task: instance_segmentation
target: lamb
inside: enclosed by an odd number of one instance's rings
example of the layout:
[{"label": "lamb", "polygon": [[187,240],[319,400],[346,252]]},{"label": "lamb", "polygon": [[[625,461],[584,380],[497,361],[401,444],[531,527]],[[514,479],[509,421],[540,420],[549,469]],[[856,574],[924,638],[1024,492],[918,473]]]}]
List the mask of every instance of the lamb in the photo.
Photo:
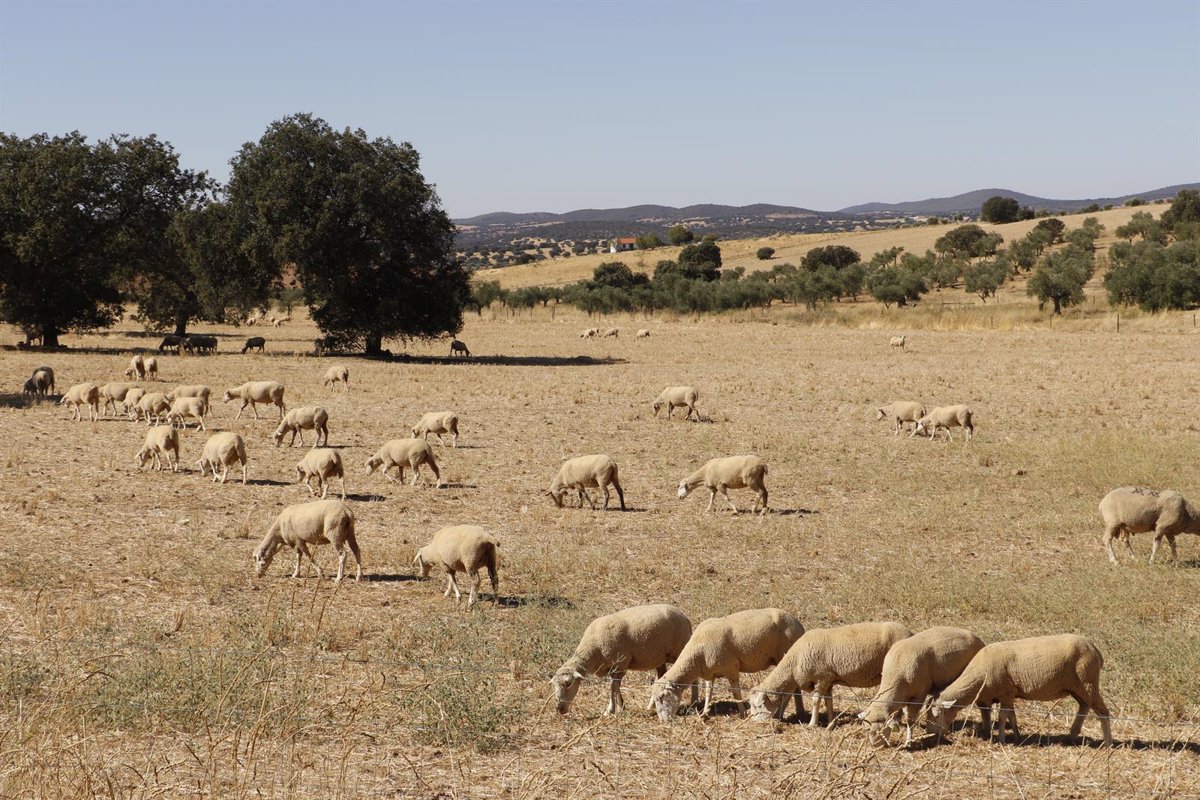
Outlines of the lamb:
[{"label": "lamb", "polygon": [[326,370],[322,377],[322,384],[330,386],[331,390],[336,390],[338,383],[341,383],[347,393],[349,389],[348,379],[349,373],[348,368],[340,365],[333,365]]},{"label": "lamb", "polygon": [[288,506],[278,516],[253,553],[257,577],[263,576],[279,548],[286,545],[295,549],[297,554],[295,569],[292,574],[293,579],[299,577],[303,557],[307,556],[316,569],[318,580],[323,577],[320,567],[308,549],[308,545],[332,543],[338,555],[338,569],[335,582],[340,582],[344,578],[347,553],[344,546],[353,554],[356,561],[356,581],[361,581],[362,575],[361,555],[355,536],[355,516],[349,507],[340,500],[326,499]]},{"label": "lamb", "polygon": [[812,692],[814,699],[808,725],[817,726],[820,706],[823,699],[829,727],[833,727],[836,720],[833,708],[832,687],[839,684],[854,688],[870,687],[879,683],[886,654],[895,643],[912,635],[908,628],[898,623],[867,622],[825,629],[810,629],[793,644],[777,667],[750,694],[751,717],[762,722],[783,712],[792,693],[797,697],[797,711],[802,713],[801,692]]},{"label": "lamb", "polygon": [[142,355],[136,355],[130,360],[130,365],[125,371],[125,376],[132,380],[139,380],[145,377],[146,369]]},{"label": "lamb", "polygon": [[458,427],[458,416],[453,412],[432,412],[424,414],[418,423],[411,428],[414,439],[423,435],[423,440],[427,442],[429,433],[433,433],[438,436],[439,443],[444,444],[441,434],[453,434],[453,447],[457,448],[457,443],[459,434]]},{"label": "lamb", "polygon": [[35,369],[30,377],[39,388],[40,393],[44,396],[55,391],[55,376],[54,371],[51,367],[43,365]]},{"label": "lamb", "polygon": [[203,398],[207,405],[210,401],[211,389],[206,385],[179,385],[173,390],[169,392],[165,395],[168,400],[172,402],[178,398],[187,397]]},{"label": "lamb", "polygon": [[313,448],[296,466],[297,481],[303,481],[309,489],[311,496],[316,494],[311,484],[311,480],[315,476],[322,500],[327,496],[328,484],[335,476],[341,481],[341,499],[346,500],[343,463],[339,453],[335,450],[324,448],[317,449]]},{"label": "lamb", "polygon": [[321,406],[306,406],[291,409],[283,418],[272,436],[276,446],[280,446],[283,436],[290,432],[291,436],[289,447],[293,446],[298,433],[301,445],[303,445],[303,430],[315,430],[315,440],[312,447],[321,446],[323,434],[325,446],[328,446],[328,412]]},{"label": "lamb", "polygon": [[636,338],[650,338],[651,332],[647,329],[639,329],[636,334]]},{"label": "lamb", "polygon": [[1015,699],[1051,702],[1071,695],[1080,706],[1070,730],[1072,739],[1078,738],[1088,711],[1093,711],[1100,720],[1105,746],[1112,746],[1111,721],[1099,687],[1103,658],[1098,648],[1089,640],[1073,634],[1061,634],[994,643],[985,646],[976,653],[959,677],[939,693],[932,706],[934,721],[939,730],[949,730],[961,709],[971,702],[984,713],[979,735],[986,736],[990,727],[988,710],[992,704],[999,703],[1000,744],[1005,744],[1006,721],[1010,723],[1014,736],[1020,736],[1013,707]]},{"label": "lamb", "polygon": [[703,466],[679,482],[677,492],[678,498],[683,499],[694,489],[703,484],[710,490],[710,498],[706,511],[711,511],[718,490],[722,493],[735,514],[740,513],[728,495],[728,488],[750,488],[756,492],[756,499],[750,510],[753,514],[761,501],[761,515],[767,514],[768,492],[763,481],[769,470],[761,458],[754,454],[711,459]]},{"label": "lamb", "polygon": [[948,439],[952,441],[951,428],[960,426],[965,429],[967,442],[972,438],[974,430],[972,410],[966,404],[935,408],[917,421],[912,435],[928,433],[931,442],[935,439],[939,429],[944,429]]},{"label": "lamb", "polygon": [[164,420],[171,408],[171,404],[166,398],[164,394],[159,392],[150,392],[142,395],[138,401],[131,415],[135,421],[141,419],[144,414],[148,425],[157,425]]},{"label": "lamb", "polygon": [[896,348],[905,349],[906,336],[902,335],[900,336],[894,336],[890,338],[890,347]]},{"label": "lamb", "polygon": [[619,334],[619,328],[610,328],[605,330],[603,334],[603,338],[618,338]]},{"label": "lamb", "polygon": [[236,463],[240,463],[242,470],[242,485],[247,483],[247,459],[244,441],[240,435],[232,432],[220,432],[210,436],[206,442],[198,462],[201,478],[212,471],[214,483],[218,481],[218,467],[221,471],[219,478],[221,484],[225,483],[229,467]]},{"label": "lamb", "polygon": [[450,344],[450,355],[453,356],[459,354],[465,357],[469,357],[471,355],[469,350],[466,345],[461,340],[453,339]]},{"label": "lamb", "polygon": [[107,415],[109,407],[112,407],[114,417],[117,412],[117,404],[124,402],[130,390],[134,388],[134,384],[126,383],[111,382],[102,385],[99,389],[99,393],[103,414]]},{"label": "lamb", "polygon": [[[604,715],[616,714],[623,709],[624,703],[620,688],[625,673],[630,670],[654,671],[659,679],[667,672],[666,664],[676,661],[692,635],[692,623],[681,609],[670,605],[658,604],[635,606],[597,618],[587,626],[572,656],[561,665],[550,681],[554,689],[558,713],[564,714],[568,712],[583,680],[593,676],[608,680],[610,697]],[[691,701],[696,702],[697,690],[693,684]]]},{"label": "lamb", "polygon": [[621,510],[626,510],[623,495],[623,490],[619,482],[617,464],[609,455],[592,455],[573,458],[563,463],[555,476],[547,493],[559,508],[563,508],[563,496],[570,488],[578,491],[580,509],[585,497],[594,511],[596,504],[585,488],[598,488],[604,491],[604,509],[608,508],[610,497],[608,487],[610,483],[616,491],[619,499]]},{"label": "lamb", "polygon": [[146,393],[145,389],[135,386],[128,391],[122,403],[122,411],[127,414],[130,418],[136,421],[140,416],[137,410],[137,405]]},{"label": "lamb", "polygon": [[858,718],[876,726],[892,725],[903,711],[906,723],[905,746],[911,742],[913,726],[918,722],[926,700],[958,678],[974,656],[984,645],[983,641],[969,630],[951,627],[933,627],[897,642],[891,647],[883,661],[879,692]]},{"label": "lamb", "polygon": [[389,480],[395,482],[388,474],[388,470],[393,466],[397,467],[399,481],[403,482],[405,466],[411,467],[413,474],[411,485],[416,485],[419,477],[420,466],[427,464],[435,476],[437,486],[441,486],[440,472],[429,445],[425,442],[411,439],[395,439],[387,442],[366,462],[367,474],[371,474],[378,468],[382,467],[381,473]]},{"label": "lamb", "polygon": [[90,410],[92,422],[98,418],[99,398],[99,387],[95,383],[85,382],[70,387],[59,402],[60,405],[68,405],[72,410],[72,415],[69,419],[83,421],[81,406],[87,406]]},{"label": "lamb", "polygon": [[499,607],[497,562],[497,540],[481,527],[473,525],[459,525],[442,528],[436,532],[428,544],[418,550],[413,561],[414,570],[423,578],[427,578],[433,565],[440,564],[447,575],[447,586],[444,596],[448,597],[453,589],[457,605],[461,600],[461,594],[455,578],[457,572],[463,572],[472,579],[468,602],[469,611],[477,601],[480,585],[479,569],[486,567],[492,589],[495,606]]},{"label": "lamb", "polygon": [[249,350],[256,349],[262,354],[265,350],[265,338],[260,336],[255,336],[247,339],[241,352],[244,354]]},{"label": "lamb", "polygon": [[156,358],[152,356],[145,358],[144,362],[146,373],[146,378],[150,380],[157,380],[158,376],[158,363]]},{"label": "lamb", "polygon": [[197,420],[201,430],[207,430],[204,421],[204,417],[208,412],[208,402],[202,397],[182,397],[175,399],[171,404],[167,416],[167,421],[172,425],[177,424],[181,427],[186,427],[186,419],[190,417]]},{"label": "lamb", "polygon": [[695,405],[699,397],[699,391],[689,386],[667,387],[652,404],[655,418],[661,407],[665,405],[668,409],[668,420],[670,419],[674,407],[687,407],[686,419],[690,418],[693,413],[696,417],[696,421],[700,421],[700,415]]},{"label": "lamb", "polygon": [[581,332],[580,338],[594,338],[598,336],[600,332],[598,328],[588,328]]},{"label": "lamb", "polygon": [[285,407],[283,396],[285,387],[280,383],[273,381],[258,381],[246,383],[238,387],[227,389],[224,394],[223,402],[227,403],[235,398],[243,401],[235,419],[240,419],[241,414],[248,404],[251,408],[255,419],[259,418],[256,408],[256,403],[272,404],[278,407],[281,421],[284,417]]},{"label": "lamb", "polygon": [[712,683],[718,678],[727,678],[738,706],[743,704],[739,680],[740,674],[757,672],[778,664],[792,646],[804,633],[804,628],[795,617],[778,608],[765,608],[738,612],[724,617],[705,620],[696,627],[691,637],[670,669],[653,683],[652,698],[660,720],[668,722],[676,715],[683,689],[699,680],[706,680],[704,705],[701,714],[706,717],[711,707]]},{"label": "lamb", "polygon": [[1173,560],[1177,559],[1176,536],[1181,533],[1200,534],[1200,509],[1173,490],[1158,491],[1137,487],[1122,487],[1113,490],[1104,497],[1099,506],[1105,524],[1104,543],[1109,560],[1117,564],[1112,545],[1113,537],[1120,535],[1124,540],[1129,556],[1134,557],[1129,537],[1135,533],[1154,532],[1155,536],[1149,561],[1153,563],[1158,548],[1164,536],[1169,543]]},{"label": "lamb", "polygon": [[884,406],[877,408],[876,420],[891,419],[895,425],[894,435],[898,435],[904,428],[904,423],[913,422],[915,434],[915,424],[926,415],[926,410],[924,405],[918,402],[906,401],[895,401]]},{"label": "lamb", "polygon": [[172,472],[178,472],[180,446],[177,432],[172,426],[153,427],[147,432],[142,448],[135,455],[135,462],[140,470],[145,464],[147,460],[151,460],[155,469],[162,471],[162,456],[165,456]]}]

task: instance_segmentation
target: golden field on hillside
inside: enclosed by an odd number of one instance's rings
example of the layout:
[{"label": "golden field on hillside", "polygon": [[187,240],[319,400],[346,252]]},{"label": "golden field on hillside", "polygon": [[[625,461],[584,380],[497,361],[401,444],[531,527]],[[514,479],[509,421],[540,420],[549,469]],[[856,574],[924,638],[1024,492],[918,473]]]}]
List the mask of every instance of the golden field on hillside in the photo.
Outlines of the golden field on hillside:
[{"label": "golden field on hillside", "polygon": [[[254,578],[250,554],[278,511],[309,496],[291,473],[303,450],[271,446],[274,416],[235,420],[236,405],[215,404],[209,429],[239,431],[249,450],[251,484],[215,484],[194,472],[205,433],[183,431],[184,473],[139,472],[132,463],[147,428],[118,418],[76,424],[61,406],[0,397],[0,510],[9,521],[0,532],[0,789],[2,797],[599,797],[1197,797],[1200,793],[1200,538],[1181,536],[1179,562],[1148,565],[1149,536],[1133,537],[1139,561],[1111,566],[1103,554],[1097,502],[1116,485],[1172,487],[1199,498],[1197,392],[1191,316],[1141,317],[1117,335],[1101,306],[1049,326],[1030,301],[1013,302],[1005,323],[975,331],[932,302],[898,312],[861,304],[861,328],[805,323],[793,308],[709,318],[609,319],[621,338],[586,342],[577,333],[593,321],[568,308],[470,315],[461,335],[475,357],[451,361],[446,342],[410,345],[406,362],[336,359],[350,367],[351,392],[331,393],[319,384],[328,360],[304,355],[316,333],[302,314],[280,330],[212,328],[222,339],[215,357],[160,356],[161,387],[204,382],[215,392],[253,378],[283,381],[289,406],[321,403],[330,413],[331,444],[342,454],[367,573],[362,583],[289,579],[293,560],[282,551],[264,579]],[[1101,686],[1114,717],[1115,749],[1097,748],[1099,725],[1089,718],[1084,747],[1064,742],[1075,703],[1018,703],[1024,739],[1004,747],[960,733],[944,744],[907,750],[878,747],[851,721],[828,730],[740,719],[722,682],[716,715],[662,724],[646,709],[647,675],[629,673],[624,715],[602,718],[606,686],[585,685],[568,716],[555,713],[547,680],[594,616],[643,602],[674,602],[696,621],[749,607],[780,606],[811,628],[872,619],[970,627],[988,642],[1069,630],[1094,640],[1106,657]],[[440,526],[481,523],[500,539],[500,603],[467,612],[442,596],[442,581],[412,578],[411,556]],[[55,367],[60,391],[81,380],[119,380],[130,353],[158,343],[127,325],[103,335],[65,338],[71,353],[0,352],[7,392],[43,362]],[[675,483],[710,456],[756,451],[769,463],[770,515],[704,514],[704,492],[677,501]],[[433,446],[448,486],[401,486],[364,473],[363,463],[383,441],[404,436],[423,411],[457,410],[462,447]],[[554,507],[544,492],[563,457],[609,452],[619,464],[629,512]],[[978,436],[968,444],[894,436],[873,408],[894,398],[973,406]],[[698,386],[703,423],[653,418],[648,405],[666,384]],[[871,692],[837,689],[838,712],[857,713]],[[250,333],[268,336],[266,355],[236,354]],[[775,242],[779,260],[794,260],[807,244]],[[889,334],[910,333],[904,352],[887,346]],[[315,553],[328,572],[333,554],[324,546]],[[723,242],[729,262],[743,244]]]}]

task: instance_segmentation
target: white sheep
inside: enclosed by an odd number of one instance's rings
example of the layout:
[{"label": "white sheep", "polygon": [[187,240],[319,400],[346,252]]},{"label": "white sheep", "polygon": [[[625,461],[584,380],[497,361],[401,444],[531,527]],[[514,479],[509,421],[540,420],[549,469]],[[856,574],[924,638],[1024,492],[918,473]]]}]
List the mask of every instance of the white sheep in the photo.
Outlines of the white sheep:
[{"label": "white sheep", "polygon": [[1123,538],[1130,557],[1134,557],[1130,541],[1131,534],[1149,532],[1155,534],[1149,561],[1153,563],[1158,548],[1164,537],[1168,540],[1173,560],[1177,559],[1176,536],[1181,533],[1200,534],[1200,509],[1172,490],[1157,491],[1138,487],[1123,487],[1111,490],[1098,505],[1105,523],[1104,543],[1109,560],[1114,564],[1118,563],[1113,551],[1112,540],[1117,536]]},{"label": "white sheep", "polygon": [[146,371],[146,367],[142,355],[136,355],[130,360],[130,365],[125,371],[125,376],[132,380],[139,380],[145,377]]},{"label": "white sheep", "polygon": [[598,336],[600,332],[598,328],[588,328],[581,332],[580,338],[594,338]]},{"label": "white sheep", "polygon": [[636,334],[635,338],[649,338],[651,334],[650,330],[646,329],[639,329]]},{"label": "white sheep", "polygon": [[83,416],[81,408],[85,406],[89,408],[92,422],[98,419],[99,399],[99,386],[91,382],[85,382],[70,387],[59,402],[60,405],[66,405],[72,409],[71,420],[83,421]]},{"label": "white sheep", "polygon": [[683,499],[694,489],[702,485],[710,490],[710,498],[706,511],[712,511],[715,498],[718,491],[722,493],[735,514],[740,512],[728,495],[728,488],[750,488],[756,492],[756,499],[751,508],[751,514],[761,505],[761,515],[767,514],[768,493],[764,480],[769,468],[761,458],[754,454],[711,459],[702,467],[680,481],[677,490],[678,498]]},{"label": "white sheep", "polygon": [[[621,683],[627,671],[654,671],[659,679],[665,675],[668,664],[676,661],[692,634],[691,622],[683,611],[671,605],[657,604],[630,607],[595,619],[586,628],[572,656],[565,661],[550,680],[555,693],[557,709],[561,715],[568,712],[582,682],[591,676],[609,680],[609,700],[604,715],[616,714],[624,708]],[[697,698],[697,689],[693,684],[692,699],[694,704]]]},{"label": "white sheep", "polygon": [[455,594],[456,606],[461,600],[461,592],[454,577],[459,572],[465,573],[472,581],[468,601],[468,611],[477,602],[480,586],[479,569],[486,568],[491,584],[495,606],[499,606],[497,562],[497,540],[481,527],[473,525],[459,525],[442,528],[436,532],[428,544],[417,551],[413,561],[413,568],[421,578],[427,578],[433,565],[441,565],[447,576],[447,586],[444,596],[448,598],[452,590]]},{"label": "white sheep", "polygon": [[563,496],[569,490],[574,489],[578,491],[580,509],[585,497],[593,509],[597,507],[591,496],[586,492],[586,488],[602,488],[604,495],[603,509],[607,509],[610,499],[609,484],[616,490],[622,510],[626,510],[616,462],[609,455],[589,455],[570,459],[563,463],[556,474],[547,493],[559,508],[563,508]]},{"label": "white sheep", "polygon": [[371,474],[380,467],[384,477],[393,482],[397,481],[387,473],[393,465],[397,468],[399,481],[403,482],[405,468],[410,466],[413,471],[411,485],[417,485],[421,465],[428,465],[435,476],[437,487],[442,485],[439,469],[429,445],[423,441],[411,439],[395,439],[387,442],[366,462],[367,474]]},{"label": "white sheep", "polygon": [[55,374],[53,369],[48,366],[44,365],[35,369],[31,374],[31,378],[39,389],[40,393],[44,396],[55,391]]},{"label": "white sheep", "polygon": [[157,425],[164,421],[171,408],[171,404],[166,398],[165,394],[160,392],[149,392],[144,394],[138,399],[137,404],[134,408],[132,414],[135,420],[139,420],[144,416],[148,425]]},{"label": "white sheep", "polygon": [[335,476],[341,481],[341,499],[346,500],[343,463],[339,453],[335,450],[325,448],[311,449],[296,466],[297,481],[303,481],[310,491],[310,495],[316,495],[311,483],[312,478],[317,478],[317,487],[321,492],[321,498],[326,498],[329,484]]},{"label": "white sheep", "polygon": [[99,393],[102,413],[107,416],[110,406],[115,417],[118,403],[123,403],[131,389],[135,388],[134,384],[121,382],[110,382],[100,386]]},{"label": "white sheep", "polygon": [[211,389],[206,385],[180,385],[166,394],[166,398],[172,402],[177,399],[183,397],[192,397],[203,398],[206,404],[210,403]]},{"label": "white sheep", "polygon": [[167,415],[168,424],[174,425],[178,424],[181,428],[186,427],[187,419],[191,418],[197,420],[201,430],[207,430],[204,419],[208,412],[208,404],[205,398],[199,397],[180,397],[171,402]]},{"label": "white sheep", "polygon": [[794,617],[781,609],[768,608],[749,610],[703,621],[695,628],[691,637],[670,669],[653,683],[652,699],[660,719],[666,723],[676,715],[683,689],[701,680],[706,682],[702,715],[707,716],[711,706],[713,681],[719,678],[728,678],[735,701],[742,705],[740,674],[757,672],[778,664],[792,645],[805,633],[802,624]]},{"label": "white sheep", "polygon": [[670,419],[674,407],[687,407],[686,420],[695,414],[696,420],[700,421],[700,415],[695,405],[699,398],[700,394],[695,388],[688,386],[677,386],[665,388],[652,405],[655,418],[661,408],[665,405],[668,410],[667,418]]},{"label": "white sheep", "polygon": [[1000,743],[1005,744],[1006,722],[1010,723],[1014,735],[1020,737],[1013,703],[1018,699],[1050,702],[1069,696],[1077,701],[1079,708],[1070,730],[1070,736],[1077,739],[1089,709],[1100,719],[1105,746],[1112,745],[1111,720],[1099,687],[1103,658],[1098,648],[1089,640],[1073,634],[1061,634],[988,644],[978,651],[957,679],[939,693],[931,708],[936,727],[943,731],[949,730],[961,709],[971,703],[980,708],[983,719],[979,735],[987,737],[990,727],[990,707],[997,702],[1000,706],[998,722]]},{"label": "white sheep", "polygon": [[604,331],[602,335],[603,338],[608,338],[610,337],[615,338],[619,338],[619,328],[609,328]]},{"label": "white sheep", "polygon": [[323,577],[320,567],[309,551],[308,546],[332,543],[338,555],[338,568],[335,581],[340,582],[344,578],[347,553],[344,547],[356,558],[356,580],[361,582],[362,574],[361,554],[355,536],[356,519],[350,508],[341,500],[328,499],[287,506],[278,516],[254,552],[256,575],[262,578],[278,549],[284,545],[295,548],[297,555],[293,578],[299,578],[302,561],[306,555],[316,569],[318,580]]},{"label": "white sheep", "polygon": [[324,373],[322,377],[322,384],[330,387],[332,391],[337,389],[339,382],[347,393],[349,390],[349,371],[347,367],[340,365],[332,365]]},{"label": "white sheep", "polygon": [[145,358],[144,362],[146,378],[150,380],[157,380],[158,374],[158,363],[156,358],[152,356]]},{"label": "white sheep", "polygon": [[273,381],[248,382],[238,387],[227,389],[224,394],[223,402],[227,403],[235,398],[243,401],[235,419],[240,419],[241,414],[248,404],[251,408],[255,419],[259,418],[256,408],[256,403],[272,404],[278,407],[281,421],[285,414],[284,387],[281,383]]},{"label": "white sheep", "polygon": [[889,649],[897,642],[913,634],[908,628],[898,623],[889,622],[883,623],[867,622],[825,629],[810,629],[794,643],[776,668],[750,694],[751,716],[757,720],[766,720],[776,715],[781,716],[791,696],[797,697],[797,711],[803,712],[799,699],[804,691],[813,694],[813,707],[809,719],[809,726],[817,726],[820,706],[824,700],[828,725],[832,728],[836,720],[833,707],[832,687],[839,684],[854,688],[875,687],[879,682],[885,657]]},{"label": "white sheep", "polygon": [[141,399],[146,394],[146,390],[140,387],[135,386],[127,392],[122,402],[122,412],[126,414],[132,419],[136,421],[140,416],[137,410],[137,405]]},{"label": "white sheep", "polygon": [[243,439],[239,434],[228,432],[220,432],[210,436],[204,446],[201,457],[198,462],[201,478],[212,471],[214,483],[218,481],[218,469],[220,469],[219,483],[225,483],[229,467],[239,462],[242,470],[242,484],[246,485],[248,460]]},{"label": "white sheep", "polygon": [[926,408],[922,403],[910,401],[895,401],[876,409],[876,420],[888,419],[894,422],[894,435],[898,435],[904,429],[905,423],[913,423],[915,432],[915,423],[926,415]]},{"label": "white sheep", "polygon": [[324,436],[324,445],[328,446],[328,412],[321,406],[306,406],[292,409],[283,417],[278,427],[272,435],[276,447],[280,446],[282,439],[286,434],[291,433],[289,447],[293,446],[298,435],[303,446],[303,430],[315,430],[315,440],[312,447],[320,447]]},{"label": "white sheep", "polygon": [[155,469],[162,471],[162,456],[165,456],[172,472],[178,472],[180,453],[178,433],[173,427],[167,426],[151,428],[146,434],[142,448],[135,455],[135,462],[140,470],[147,461],[151,461]]},{"label": "white sheep", "polygon": [[453,435],[453,447],[457,448],[457,443],[459,434],[458,427],[458,416],[453,412],[448,411],[444,412],[432,412],[424,414],[416,425],[412,426],[412,434],[414,438],[422,437],[426,442],[430,433],[437,435],[440,444],[445,444],[442,438],[443,434]]},{"label": "white sheep", "polygon": [[956,406],[938,407],[933,409],[916,422],[913,435],[928,433],[931,442],[935,439],[938,431],[944,428],[948,439],[952,441],[951,428],[962,426],[966,433],[966,440],[970,441],[974,433],[973,412],[967,405],[954,405]]},{"label": "white sheep", "polygon": [[893,725],[903,711],[906,724],[905,745],[911,743],[913,726],[918,722],[926,700],[955,681],[984,644],[978,636],[966,629],[951,627],[933,627],[896,642],[883,660],[879,691],[864,711],[859,714],[859,719],[876,726]]},{"label": "white sheep", "polygon": [[894,336],[890,338],[890,346],[894,348],[905,349],[906,336],[902,335],[900,336]]}]

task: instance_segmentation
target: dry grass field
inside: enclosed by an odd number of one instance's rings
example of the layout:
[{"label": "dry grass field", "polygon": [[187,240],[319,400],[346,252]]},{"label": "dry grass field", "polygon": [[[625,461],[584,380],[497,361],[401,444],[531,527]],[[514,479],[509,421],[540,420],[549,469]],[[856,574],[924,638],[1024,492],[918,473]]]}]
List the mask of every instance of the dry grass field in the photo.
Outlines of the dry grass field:
[{"label": "dry grass field", "polygon": [[[612,320],[625,329],[618,340],[581,341],[586,319],[572,310],[469,318],[461,335],[477,357],[451,361],[446,342],[408,346],[409,361],[349,360],[351,392],[331,395],[318,381],[330,360],[301,355],[316,334],[303,316],[268,336],[266,355],[236,354],[247,331],[221,328],[221,353],[212,357],[160,356],[161,384],[206,383],[216,391],[259,377],[285,382],[289,406],[320,403],[330,411],[331,445],[341,449],[367,573],[362,583],[290,579],[291,557],[281,552],[264,579],[254,578],[250,553],[279,510],[309,497],[291,473],[303,450],[271,446],[274,417],[233,419],[237,406],[216,404],[209,429],[239,431],[248,443],[251,484],[215,484],[194,472],[205,434],[182,432],[185,472],[139,472],[132,463],[146,426],[115,419],[75,424],[62,407],[5,394],[0,411],[0,708],[0,797],[271,797],[639,798],[1200,797],[1200,538],[1181,536],[1179,562],[1148,565],[1149,536],[1133,537],[1139,561],[1112,567],[1103,555],[1098,501],[1124,483],[1176,488],[1200,500],[1197,339],[1180,316],[1115,332],[1099,325],[935,329],[933,309],[918,333],[876,307],[859,328],[796,324],[795,311],[689,320]],[[751,607],[782,606],[812,627],[868,620],[970,627],[988,641],[1059,632],[1083,633],[1105,653],[1102,689],[1113,714],[1116,749],[1100,749],[1095,719],[1085,724],[1086,746],[1064,742],[1075,703],[1018,704],[1024,738],[1003,748],[960,733],[946,744],[899,749],[874,746],[861,726],[847,722],[830,731],[740,719],[722,682],[717,715],[662,724],[646,709],[647,675],[630,673],[623,716],[601,717],[607,686],[586,684],[567,717],[555,713],[547,680],[594,616],[645,601],[677,603],[694,621]],[[439,526],[483,524],[501,540],[501,602],[468,612],[442,597],[440,580],[415,581],[408,563]],[[158,342],[127,325],[102,336],[67,337],[70,353],[0,352],[6,393],[44,361],[56,369],[60,391],[74,382],[118,380],[131,352]],[[772,513],[763,518],[704,513],[704,492],[676,500],[677,480],[711,456],[753,451],[768,461]],[[448,485],[398,485],[364,473],[364,462],[384,440],[403,436],[423,411],[459,411],[462,447],[434,447]],[[618,460],[629,512],[558,508],[543,494],[562,458],[601,451]],[[975,407],[978,435],[970,444],[897,437],[873,416],[876,404],[903,398]],[[699,386],[703,423],[653,419],[648,404],[665,385]],[[857,713],[871,693],[837,689],[837,710]],[[889,348],[887,335],[908,330],[907,350]],[[325,546],[316,555],[328,572],[333,556]]]}]

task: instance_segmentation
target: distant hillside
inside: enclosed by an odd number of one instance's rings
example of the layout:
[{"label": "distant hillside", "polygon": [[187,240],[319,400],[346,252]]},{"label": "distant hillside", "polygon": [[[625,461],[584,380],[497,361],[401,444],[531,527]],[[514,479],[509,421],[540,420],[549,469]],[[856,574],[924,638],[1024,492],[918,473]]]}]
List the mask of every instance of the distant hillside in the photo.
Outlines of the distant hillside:
[{"label": "distant hillside", "polygon": [[696,219],[718,218],[722,219],[768,217],[773,215],[817,217],[822,216],[821,212],[795,207],[761,204],[738,206],[711,204],[698,204],[681,208],[649,204],[621,208],[599,209],[582,209],[564,213],[536,212],[524,213],[496,212],[453,221],[460,226],[517,225],[528,224],[540,225],[559,222],[600,222],[633,223],[637,222],[672,223]]},{"label": "distant hillside", "polygon": [[1091,205],[1122,205],[1128,200],[1139,198],[1149,201],[1174,197],[1182,189],[1200,189],[1200,182],[1166,187],[1144,192],[1115,197],[1066,200],[1043,198],[1005,189],[982,189],[950,197],[895,203],[867,203],[842,209],[837,213],[853,215],[866,215],[891,213],[929,215],[942,215],[962,213],[978,213],[983,203],[991,197],[998,195],[1017,200],[1019,204],[1035,209],[1044,209],[1056,211],[1076,211]]}]

